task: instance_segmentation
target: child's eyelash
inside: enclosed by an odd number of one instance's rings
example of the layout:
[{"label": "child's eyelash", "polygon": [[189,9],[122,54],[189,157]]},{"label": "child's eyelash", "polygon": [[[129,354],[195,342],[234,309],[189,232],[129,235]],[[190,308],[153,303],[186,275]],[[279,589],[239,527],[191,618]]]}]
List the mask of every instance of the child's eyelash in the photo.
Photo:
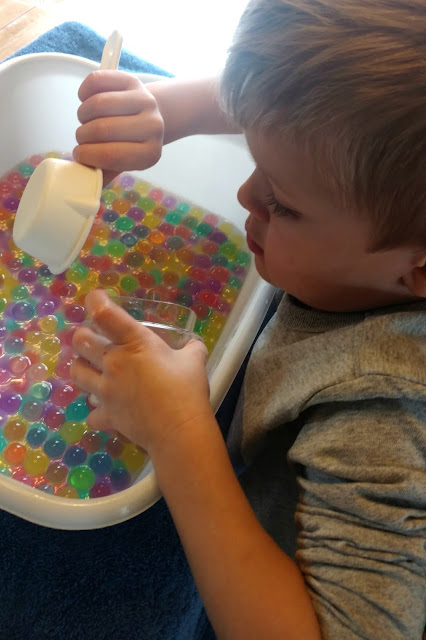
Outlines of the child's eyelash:
[{"label": "child's eyelash", "polygon": [[298,213],[290,208],[278,202],[272,193],[267,196],[266,204],[273,207],[274,213],[279,215],[286,216],[290,216],[297,217]]}]

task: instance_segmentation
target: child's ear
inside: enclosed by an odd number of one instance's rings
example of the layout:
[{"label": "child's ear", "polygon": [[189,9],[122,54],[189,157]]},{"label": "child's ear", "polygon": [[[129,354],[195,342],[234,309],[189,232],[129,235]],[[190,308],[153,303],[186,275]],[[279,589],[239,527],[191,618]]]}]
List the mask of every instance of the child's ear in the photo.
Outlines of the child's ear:
[{"label": "child's ear", "polygon": [[422,297],[426,298],[426,251],[422,254],[417,256],[411,270],[402,278],[404,284],[411,293],[418,297]]}]

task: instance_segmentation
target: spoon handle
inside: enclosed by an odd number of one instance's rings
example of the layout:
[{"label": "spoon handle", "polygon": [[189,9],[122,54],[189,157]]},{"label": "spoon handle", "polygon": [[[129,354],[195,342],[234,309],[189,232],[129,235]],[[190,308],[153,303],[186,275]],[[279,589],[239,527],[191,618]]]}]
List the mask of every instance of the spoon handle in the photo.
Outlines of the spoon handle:
[{"label": "spoon handle", "polygon": [[100,69],[105,70],[114,70],[118,68],[119,61],[121,53],[123,38],[121,34],[115,29],[111,34],[107,40],[103,50],[100,66]]}]

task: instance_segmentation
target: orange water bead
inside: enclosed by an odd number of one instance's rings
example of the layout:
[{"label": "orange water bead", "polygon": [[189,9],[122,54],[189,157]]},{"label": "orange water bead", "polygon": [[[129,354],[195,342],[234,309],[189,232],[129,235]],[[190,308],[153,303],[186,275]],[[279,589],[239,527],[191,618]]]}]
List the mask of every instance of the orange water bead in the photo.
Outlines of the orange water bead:
[{"label": "orange water bead", "polygon": [[131,206],[131,204],[129,201],[122,198],[117,198],[111,205],[112,209],[116,211],[117,213],[122,214],[127,213]]},{"label": "orange water bead", "polygon": [[152,250],[152,244],[146,240],[142,240],[137,243],[135,248],[142,254],[145,255],[149,255]]},{"label": "orange water bead", "polygon": [[18,464],[22,462],[26,456],[27,450],[26,446],[18,442],[12,442],[5,448],[4,452],[4,456],[5,460],[11,464]]},{"label": "orange water bead", "polygon": [[100,284],[106,287],[112,286],[116,285],[119,281],[119,277],[118,273],[114,272],[110,271],[112,272],[105,272],[99,275],[99,284]]},{"label": "orange water bead", "polygon": [[167,250],[160,247],[154,247],[150,254],[150,258],[155,262],[161,264],[166,264],[170,259],[170,254]]},{"label": "orange water bead", "polygon": [[11,212],[7,209],[3,207],[0,207],[0,220],[1,222],[5,221],[10,218],[11,218]]},{"label": "orange water bead", "polygon": [[110,237],[110,230],[107,228],[103,226],[98,226],[98,228],[92,229],[92,233],[91,234],[92,238],[100,244],[106,244]]},{"label": "orange water bead", "polygon": [[176,286],[180,279],[180,275],[176,272],[167,269],[163,271],[162,278],[164,284],[170,286]]},{"label": "orange water bead", "polygon": [[17,440],[22,440],[26,434],[28,423],[24,420],[17,416],[14,416],[7,421],[3,428],[3,433],[6,438],[10,441]]},{"label": "orange water bead", "polygon": [[186,247],[182,247],[176,251],[176,257],[182,262],[187,265],[192,265],[193,263],[195,253],[190,249]]},{"label": "orange water bead", "polygon": [[160,231],[156,229],[155,229],[151,231],[147,237],[150,242],[154,244],[157,244],[162,245],[165,240],[165,235]]}]

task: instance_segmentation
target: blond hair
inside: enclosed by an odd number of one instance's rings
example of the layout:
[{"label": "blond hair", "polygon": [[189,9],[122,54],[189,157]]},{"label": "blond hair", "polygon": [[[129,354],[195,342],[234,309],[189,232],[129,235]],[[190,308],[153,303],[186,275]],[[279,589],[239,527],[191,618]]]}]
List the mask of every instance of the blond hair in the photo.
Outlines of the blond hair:
[{"label": "blond hair", "polygon": [[419,0],[251,0],[240,21],[222,78],[222,94],[225,111],[244,129],[274,130],[294,136],[314,157],[320,176],[328,181],[341,202],[367,214],[372,220],[373,235],[371,251],[403,245],[426,247],[426,1]]}]

